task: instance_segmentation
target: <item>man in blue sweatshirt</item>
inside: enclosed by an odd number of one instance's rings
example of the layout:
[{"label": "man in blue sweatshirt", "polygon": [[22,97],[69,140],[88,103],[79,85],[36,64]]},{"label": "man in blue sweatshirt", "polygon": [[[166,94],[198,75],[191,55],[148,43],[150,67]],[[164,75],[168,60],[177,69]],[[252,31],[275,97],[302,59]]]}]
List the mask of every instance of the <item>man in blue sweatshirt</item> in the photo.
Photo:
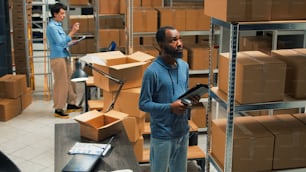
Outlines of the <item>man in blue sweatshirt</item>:
[{"label": "man in blue sweatshirt", "polygon": [[[170,172],[187,172],[187,152],[189,139],[188,112],[187,110],[188,106],[182,103],[178,98],[178,97],[188,90],[189,70],[188,64],[181,59],[183,50],[183,44],[179,32],[174,28],[170,26],[166,26],[159,29],[156,33],[156,39],[161,50],[160,54],[152,64],[147,69],[144,74],[139,102],[139,108],[143,111],[150,113],[150,125],[151,129],[150,148],[150,158],[151,172],[167,172],[169,167]],[[198,103],[200,97],[194,96],[192,99],[192,103]]]}]

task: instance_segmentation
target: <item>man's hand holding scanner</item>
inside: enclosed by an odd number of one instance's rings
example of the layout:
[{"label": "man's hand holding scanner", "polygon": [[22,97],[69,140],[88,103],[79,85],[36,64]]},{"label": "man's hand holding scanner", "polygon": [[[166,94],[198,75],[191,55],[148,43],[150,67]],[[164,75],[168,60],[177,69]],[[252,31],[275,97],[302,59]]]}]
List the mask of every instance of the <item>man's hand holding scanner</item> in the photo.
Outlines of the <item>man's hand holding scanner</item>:
[{"label": "man's hand holding scanner", "polygon": [[189,107],[195,104],[199,103],[199,101],[201,97],[199,95],[195,95],[193,96],[192,96],[188,99],[180,99],[174,102],[170,105],[171,109],[172,112],[179,115],[184,114],[188,107]]}]

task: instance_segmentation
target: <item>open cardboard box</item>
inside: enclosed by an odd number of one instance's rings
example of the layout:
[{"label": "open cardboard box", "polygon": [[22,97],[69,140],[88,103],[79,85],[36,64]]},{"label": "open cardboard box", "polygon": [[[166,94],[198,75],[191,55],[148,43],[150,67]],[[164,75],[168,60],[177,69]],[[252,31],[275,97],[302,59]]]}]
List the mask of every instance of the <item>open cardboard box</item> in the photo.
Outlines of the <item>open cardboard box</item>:
[{"label": "open cardboard box", "polygon": [[94,110],[82,114],[82,115],[77,116],[73,119],[80,123],[80,130],[81,136],[92,140],[99,141],[116,134],[116,133],[120,132],[123,128],[119,125],[122,121],[122,120],[128,116],[127,114],[113,110],[110,111],[106,113],[100,112]]},{"label": "open cardboard box", "polygon": [[[145,53],[139,51],[134,53],[130,55],[126,55],[118,51],[109,51],[111,52],[92,53],[88,54],[80,59],[88,63],[93,63],[94,67],[120,80],[124,81],[123,89],[138,87],[142,86],[141,85],[143,74],[147,67],[155,57]],[[104,90],[109,91],[114,91],[118,90],[119,86],[118,84],[94,70],[93,71],[94,81],[95,85]]]}]

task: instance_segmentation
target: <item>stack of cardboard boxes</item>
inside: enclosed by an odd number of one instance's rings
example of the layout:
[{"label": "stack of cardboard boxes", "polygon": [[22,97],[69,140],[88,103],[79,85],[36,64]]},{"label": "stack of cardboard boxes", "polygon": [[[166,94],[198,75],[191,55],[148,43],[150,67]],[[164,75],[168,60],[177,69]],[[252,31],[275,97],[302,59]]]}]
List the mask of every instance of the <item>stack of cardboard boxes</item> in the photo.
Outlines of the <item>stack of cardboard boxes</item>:
[{"label": "stack of cardboard boxes", "polygon": [[[234,122],[233,151],[232,162],[233,166],[232,171],[268,171],[292,168],[298,168],[305,167],[306,159],[306,150],[305,146],[306,142],[305,138],[306,132],[305,114],[281,114],[283,115],[248,117],[235,117]],[[212,154],[217,160],[221,167],[224,167],[224,162],[226,126],[226,119],[217,119],[212,121]]]},{"label": "stack of cardboard boxes", "polygon": [[0,79],[0,121],[6,121],[18,115],[27,107],[31,104],[32,100],[32,92],[31,88],[27,87],[26,75],[16,75],[8,74],[3,76]]},{"label": "stack of cardboard boxes", "polygon": [[[105,139],[105,135],[98,137],[98,134],[93,135],[88,133],[105,133],[107,128],[113,128],[106,132],[116,133],[116,123],[122,121],[128,137],[134,148],[135,155],[137,160],[140,161],[143,155],[143,149],[144,141],[142,134],[144,130],[144,126],[146,113],[138,109],[138,104],[143,74],[146,68],[155,57],[142,52],[136,52],[130,55],[126,55],[118,51],[110,51],[112,52],[93,53],[86,55],[104,61],[104,66],[98,63],[94,63],[94,67],[110,75],[115,78],[122,80],[124,84],[113,109],[109,112],[105,112],[113,101],[119,87],[119,84],[114,82],[97,71],[93,69],[94,84],[98,87],[102,89],[103,95],[102,102],[103,100],[102,108],[104,112],[99,112],[89,107],[90,111],[76,118],[81,124],[81,134],[85,137],[97,140]],[[101,121],[102,118],[106,119],[106,117],[115,119],[117,120],[112,120],[108,123],[94,122],[97,121]],[[87,123],[90,123],[91,127],[88,127]]]}]

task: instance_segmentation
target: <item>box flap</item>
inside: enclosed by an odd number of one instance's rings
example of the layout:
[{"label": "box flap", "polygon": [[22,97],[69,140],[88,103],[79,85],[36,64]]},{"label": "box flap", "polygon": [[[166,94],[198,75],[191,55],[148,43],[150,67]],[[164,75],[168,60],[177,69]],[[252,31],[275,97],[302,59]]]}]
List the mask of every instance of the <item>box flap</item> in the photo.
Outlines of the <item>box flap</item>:
[{"label": "box flap", "polygon": [[136,52],[128,56],[129,58],[139,61],[145,62],[152,61],[155,57],[146,53],[140,51],[136,51]]},{"label": "box flap", "polygon": [[112,110],[110,111],[106,113],[105,112],[105,116],[107,116],[119,119],[120,120],[122,120],[128,116],[128,114],[120,112],[115,110]]},{"label": "box flap", "polygon": [[89,125],[90,124],[87,124],[87,122],[104,114],[101,114],[103,113],[96,111],[98,110],[93,110],[82,114],[75,117],[74,116],[74,120],[78,121],[79,122]]},{"label": "box flap", "polygon": [[107,64],[107,60],[119,58],[126,57],[122,52],[118,51],[112,51],[108,52],[94,53],[90,53],[80,58],[80,60],[85,62],[87,63],[98,64],[104,66],[108,65]]},{"label": "box flap", "polygon": [[145,62],[136,62],[132,63],[128,63],[115,65],[113,65],[108,67],[112,68],[116,70],[119,70],[129,68],[140,66],[144,65],[145,64],[147,63]]}]

